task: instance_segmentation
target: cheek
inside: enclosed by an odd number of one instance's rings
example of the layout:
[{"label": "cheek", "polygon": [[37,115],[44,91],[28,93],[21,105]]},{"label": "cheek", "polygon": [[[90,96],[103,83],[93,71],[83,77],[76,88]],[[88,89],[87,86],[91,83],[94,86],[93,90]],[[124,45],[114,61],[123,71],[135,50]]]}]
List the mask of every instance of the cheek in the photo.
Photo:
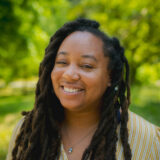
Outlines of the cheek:
[{"label": "cheek", "polygon": [[103,74],[101,73],[95,73],[97,74],[87,75],[85,78],[85,82],[87,83],[88,91],[89,92],[94,96],[94,95],[101,96],[102,96],[107,88],[109,83],[109,79],[106,77],[104,77],[104,72]]},{"label": "cheek", "polygon": [[51,73],[51,78],[53,87],[54,87],[59,84],[58,83],[58,82],[60,78],[62,73],[58,70],[55,68],[54,67]]}]

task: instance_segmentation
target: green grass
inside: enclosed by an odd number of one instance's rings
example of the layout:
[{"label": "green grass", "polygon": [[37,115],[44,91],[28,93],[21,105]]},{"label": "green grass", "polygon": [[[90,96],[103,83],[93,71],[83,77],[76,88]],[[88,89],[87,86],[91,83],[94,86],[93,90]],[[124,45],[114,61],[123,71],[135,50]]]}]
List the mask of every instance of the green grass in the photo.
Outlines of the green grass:
[{"label": "green grass", "polygon": [[[29,110],[33,107],[34,101],[34,92],[32,91],[27,94],[22,94],[19,90],[15,90],[11,92],[5,91],[0,90],[0,160],[5,160],[6,155],[7,153],[8,145],[11,135],[13,129],[18,121],[21,117],[21,114],[20,114],[22,110]],[[160,126],[160,88],[151,86],[152,87],[139,87],[137,86],[132,88],[132,94],[131,98],[132,102],[131,103],[130,110],[140,115],[149,121],[159,126]]]},{"label": "green grass", "polygon": [[7,153],[9,141],[14,127],[21,117],[21,111],[24,110],[30,110],[33,106],[34,100],[34,96],[33,92],[31,93],[26,95],[16,94],[2,96],[0,98],[0,160],[5,160],[6,155]]},{"label": "green grass", "polygon": [[131,103],[130,110],[145,118],[145,119],[158,126],[160,126],[160,87],[149,86],[145,87],[141,87],[135,86],[137,87],[133,87],[131,91]]}]

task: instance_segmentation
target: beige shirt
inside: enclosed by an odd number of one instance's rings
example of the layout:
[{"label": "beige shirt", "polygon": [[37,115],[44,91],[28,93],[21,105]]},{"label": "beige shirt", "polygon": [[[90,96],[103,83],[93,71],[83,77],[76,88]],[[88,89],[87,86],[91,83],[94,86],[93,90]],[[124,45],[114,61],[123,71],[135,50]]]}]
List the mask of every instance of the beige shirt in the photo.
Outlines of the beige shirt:
[{"label": "beige shirt", "polygon": [[[160,160],[160,128],[150,123],[139,116],[130,111],[129,112],[128,130],[129,132],[129,143],[131,148],[132,154],[132,160]],[[21,119],[18,123],[15,129],[14,129],[12,137],[10,142],[9,147],[7,158],[6,160],[11,160],[11,153],[15,143],[15,140],[16,136],[19,132],[19,130],[22,124],[24,119]],[[123,148],[120,137],[120,126],[119,124],[117,131],[118,129],[118,136],[117,149],[116,154],[117,160],[124,160],[123,149]],[[61,145],[61,152],[59,160],[68,160],[67,155],[62,144]]]},{"label": "beige shirt", "polygon": [[17,136],[19,132],[23,122],[24,120],[24,116],[17,124],[13,131],[9,145],[8,152],[6,159],[7,160],[11,160],[12,158],[11,159],[12,155],[12,151],[14,147],[16,139]]}]

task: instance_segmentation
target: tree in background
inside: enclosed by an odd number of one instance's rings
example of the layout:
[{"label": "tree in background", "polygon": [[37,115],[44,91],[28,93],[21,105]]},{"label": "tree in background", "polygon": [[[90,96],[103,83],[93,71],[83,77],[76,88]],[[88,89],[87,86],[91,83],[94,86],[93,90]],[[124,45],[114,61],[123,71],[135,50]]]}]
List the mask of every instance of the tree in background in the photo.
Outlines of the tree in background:
[{"label": "tree in background", "polygon": [[132,83],[139,83],[137,82],[145,83],[154,81],[160,79],[160,51],[159,53],[160,47],[160,21],[159,23],[160,15],[160,0],[154,2],[151,0],[141,1],[129,0],[131,1],[125,0],[120,0],[118,1],[114,0],[110,1],[106,0],[97,0],[93,1],[87,0],[79,1],[78,5],[75,5],[69,14],[70,19],[77,17],[86,17],[95,19],[99,21],[102,25],[102,29],[111,35],[118,36],[121,40],[126,49],[126,54],[129,60],[131,67],[131,77]]},{"label": "tree in background", "polygon": [[0,36],[1,34],[0,43],[0,78],[8,82],[18,78],[28,78],[32,76],[37,76],[38,67],[44,53],[44,50],[49,40],[49,38],[54,31],[66,21],[65,13],[65,9],[63,7],[67,8],[67,1],[58,0],[55,2],[49,1],[41,1],[43,0],[38,1],[34,0],[30,1],[23,0],[19,1],[15,0],[0,0]]},{"label": "tree in background", "polygon": [[0,0],[0,33],[1,37],[0,42],[0,78],[9,81],[20,77],[25,78],[37,75],[39,63],[44,53],[44,50],[49,40],[49,38],[55,31],[59,27],[68,20],[72,20],[79,17],[84,17],[94,19],[100,22],[103,30],[111,35],[117,36],[122,42],[126,49],[126,54],[129,60],[131,67],[131,77],[132,83],[152,83],[159,79],[160,79],[160,52],[159,54],[160,46],[160,30],[159,32],[160,24],[159,20],[160,18],[160,0],[154,2],[150,0],[143,1],[127,0],[111,0],[113,1],[105,0],[96,0],[92,1],[88,0],[62,0],[50,1],[48,0],[44,1],[40,0],[38,1],[34,0],[30,1],[23,0],[19,1],[13,0]]}]

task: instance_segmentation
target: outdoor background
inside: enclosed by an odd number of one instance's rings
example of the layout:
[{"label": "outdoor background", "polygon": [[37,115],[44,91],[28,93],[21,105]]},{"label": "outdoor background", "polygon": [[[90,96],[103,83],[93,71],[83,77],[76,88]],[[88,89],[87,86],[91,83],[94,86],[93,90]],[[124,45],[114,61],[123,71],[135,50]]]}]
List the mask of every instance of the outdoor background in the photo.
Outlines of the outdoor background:
[{"label": "outdoor background", "polygon": [[160,126],[160,0],[147,0],[143,1],[137,0],[74,0],[28,0],[0,0],[0,160],[4,160],[7,153],[8,145],[13,128],[21,117],[21,110],[30,110],[34,104],[34,91],[37,79],[39,64],[43,58],[45,49],[49,41],[51,35],[66,22],[79,17],[84,17],[97,20],[101,25],[101,29],[110,35],[118,37],[126,50],[126,55],[129,61],[130,67],[131,90],[132,92],[131,97],[132,103],[130,107],[130,110],[142,116],[149,121]]}]

